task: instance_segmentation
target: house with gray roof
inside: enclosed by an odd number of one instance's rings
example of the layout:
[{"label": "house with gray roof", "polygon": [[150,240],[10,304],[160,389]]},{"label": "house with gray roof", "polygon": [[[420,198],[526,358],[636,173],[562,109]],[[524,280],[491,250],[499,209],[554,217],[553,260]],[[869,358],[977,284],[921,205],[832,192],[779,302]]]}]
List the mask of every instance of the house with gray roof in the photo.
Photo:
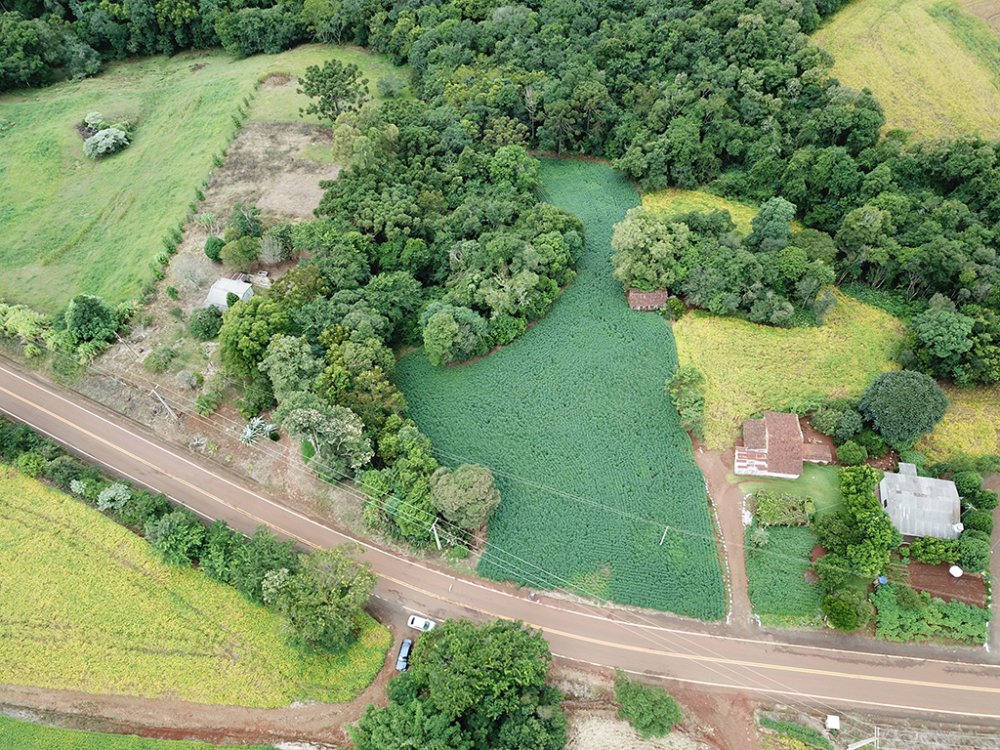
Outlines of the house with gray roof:
[{"label": "house with gray roof", "polygon": [[954,482],[934,478],[918,476],[915,464],[899,463],[898,473],[886,473],[878,487],[878,497],[896,529],[905,537],[932,537],[942,539],[958,539],[963,529],[961,521],[961,502]]},{"label": "house with gray roof", "polygon": [[252,285],[239,279],[219,278],[212,286],[204,302],[202,307],[214,307],[223,312],[228,308],[228,294],[235,294],[240,301],[248,301],[253,295]]}]

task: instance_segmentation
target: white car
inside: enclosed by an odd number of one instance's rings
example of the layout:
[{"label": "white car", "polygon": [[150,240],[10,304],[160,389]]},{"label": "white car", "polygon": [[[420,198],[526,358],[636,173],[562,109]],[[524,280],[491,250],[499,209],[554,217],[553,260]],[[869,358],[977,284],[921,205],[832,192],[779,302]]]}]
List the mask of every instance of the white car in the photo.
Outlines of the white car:
[{"label": "white car", "polygon": [[410,615],[406,623],[409,627],[419,631],[428,631],[434,628],[436,625],[435,621],[416,615]]}]

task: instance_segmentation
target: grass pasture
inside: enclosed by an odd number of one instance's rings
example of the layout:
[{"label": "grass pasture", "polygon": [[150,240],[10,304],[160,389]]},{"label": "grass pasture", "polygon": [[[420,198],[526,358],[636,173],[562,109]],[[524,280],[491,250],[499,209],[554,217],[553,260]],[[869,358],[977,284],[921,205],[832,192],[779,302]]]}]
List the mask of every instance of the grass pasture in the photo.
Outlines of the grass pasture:
[{"label": "grass pasture", "polygon": [[0,465],[0,568],[3,572],[3,610],[0,620],[0,682],[97,693],[151,697],[166,696],[205,703],[267,707],[284,706],[298,700],[338,702],[354,699],[380,671],[391,637],[386,629],[369,619],[356,645],[340,655],[304,655],[286,643],[280,616],[245,601],[235,590],[212,581],[196,570],[166,567],[143,540],[84,504]]},{"label": "grass pasture", "polygon": [[943,419],[930,434],[921,439],[916,447],[932,461],[945,460],[960,454],[973,455],[1000,455],[1000,386],[971,388],[962,388],[944,385],[949,401],[949,407]]},{"label": "grass pasture", "polygon": [[885,110],[887,128],[904,128],[925,137],[954,136],[975,131],[990,139],[1000,136],[1000,41],[985,22],[963,11],[955,0],[856,0],[842,9],[813,36],[813,42],[834,54],[833,75],[847,86],[872,89]]},{"label": "grass pasture", "polygon": [[[754,610],[764,625],[787,627],[804,626],[817,623],[820,618],[821,593],[818,587],[804,579],[810,563],[810,553],[816,543],[816,537],[808,527],[794,527],[772,526],[767,529],[769,540],[763,548],[756,549],[747,544],[746,562],[750,599]],[[746,535],[749,541],[750,532],[749,528]]]},{"label": "grass pasture", "polygon": [[[440,459],[450,465],[473,461],[492,467],[504,499],[489,522],[489,546],[478,566],[483,575],[547,587],[571,588],[588,595],[708,619],[719,619],[724,613],[723,588],[703,479],[695,464],[691,445],[663,392],[663,383],[677,365],[669,328],[661,317],[628,310],[620,285],[611,278],[611,227],[640,199],[620,174],[599,162],[544,160],[542,172],[548,200],[580,216],[587,230],[586,248],[575,279],[545,319],[512,344],[478,361],[455,367],[433,368],[420,349],[399,361],[396,378],[421,429],[431,437]],[[672,528],[660,544],[665,527]]]},{"label": "grass pasture", "polygon": [[858,395],[878,373],[898,368],[893,356],[903,337],[902,324],[887,313],[836,292],[837,302],[822,326],[790,329],[772,327],[698,311],[687,314],[673,325],[673,330],[681,363],[696,365],[706,376],[705,444],[714,449],[731,446],[743,421],[767,409],[779,409],[813,399],[836,395]]},{"label": "grass pasture", "polygon": [[[162,239],[183,220],[196,191],[212,170],[213,156],[222,152],[235,128],[232,117],[252,93],[258,80],[272,73],[296,74],[331,57],[362,64],[373,91],[377,77],[393,67],[356,49],[309,45],[274,56],[259,56],[235,61],[220,52],[194,52],[114,64],[98,77],[0,96],[0,120],[12,124],[0,133],[0,297],[50,312],[61,309],[75,293],[98,293],[115,302],[135,297],[143,284],[152,278],[151,262],[163,251]],[[127,117],[138,123],[131,147],[115,156],[95,162],[83,156],[82,140],[74,127],[88,112],[97,110],[108,119]],[[253,119],[298,120],[298,109],[305,99],[291,86],[263,86],[252,108]]]},{"label": "grass pasture", "polygon": [[839,485],[839,468],[835,466],[824,466],[806,463],[803,468],[803,473],[798,479],[792,480],[763,477],[752,477],[732,475],[728,478],[730,483],[738,484],[745,496],[760,490],[811,497],[815,502],[817,515],[822,515],[838,509],[843,500]]},{"label": "grass pasture", "polygon": [[669,188],[642,194],[642,207],[652,210],[673,213],[685,213],[696,211],[728,210],[739,232],[746,234],[751,231],[751,223],[758,210],[755,207],[713,195],[702,191]]},{"label": "grass pasture", "polygon": [[252,747],[248,746],[219,746],[200,742],[155,740],[129,735],[116,735],[41,726],[0,716],[0,748],[7,750],[142,750],[223,750],[228,747],[232,750],[272,750],[269,746]]}]

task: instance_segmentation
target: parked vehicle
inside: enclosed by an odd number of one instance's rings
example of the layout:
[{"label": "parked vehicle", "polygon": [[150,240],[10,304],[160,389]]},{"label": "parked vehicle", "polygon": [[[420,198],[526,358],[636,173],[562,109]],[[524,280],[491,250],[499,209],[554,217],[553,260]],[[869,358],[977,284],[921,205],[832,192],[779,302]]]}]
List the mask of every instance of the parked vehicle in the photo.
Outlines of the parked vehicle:
[{"label": "parked vehicle", "polygon": [[433,629],[436,625],[435,621],[416,615],[410,615],[407,622],[409,627],[423,632]]},{"label": "parked vehicle", "polygon": [[409,666],[409,659],[413,644],[412,639],[404,639],[402,642],[397,659],[396,666],[397,671],[403,672],[407,670]]}]

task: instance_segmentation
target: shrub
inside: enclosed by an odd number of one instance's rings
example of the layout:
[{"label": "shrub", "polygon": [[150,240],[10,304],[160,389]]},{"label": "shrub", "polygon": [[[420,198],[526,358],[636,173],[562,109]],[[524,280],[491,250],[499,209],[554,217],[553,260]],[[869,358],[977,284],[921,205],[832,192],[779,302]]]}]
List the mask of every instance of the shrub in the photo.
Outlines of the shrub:
[{"label": "shrub", "polygon": [[44,477],[55,485],[68,490],[74,482],[99,478],[100,474],[97,470],[85,465],[72,456],[62,455],[48,462],[44,471]]},{"label": "shrub", "polygon": [[833,435],[835,440],[838,444],[847,442],[856,436],[863,429],[863,420],[860,414],[856,411],[852,409],[842,413],[839,419]]},{"label": "shrub", "polygon": [[47,463],[46,459],[38,452],[34,451],[19,454],[14,461],[15,468],[23,474],[29,477],[34,478],[42,474],[46,467]]},{"label": "shrub", "polygon": [[175,287],[171,286],[167,286],[165,290],[166,295],[171,299],[175,300],[179,298],[179,290]]},{"label": "shrub", "polygon": [[193,513],[184,509],[177,509],[145,525],[145,536],[167,564],[178,566],[188,565],[197,558],[205,538],[206,530]]},{"label": "shrub", "polygon": [[166,372],[177,355],[175,350],[169,346],[164,345],[157,348],[147,355],[143,362],[144,368],[153,373],[161,373]]},{"label": "shrub", "polygon": [[965,512],[962,516],[962,521],[963,525],[966,530],[980,531],[988,535],[992,534],[994,523],[993,515],[990,511],[984,510],[973,509]]},{"label": "shrub", "polygon": [[982,532],[975,530],[968,530],[963,532],[958,542],[957,551],[957,563],[965,570],[973,572],[979,572],[987,569],[990,563],[991,549],[989,538]]},{"label": "shrub", "polygon": [[85,155],[95,160],[101,157],[111,155],[128,147],[129,143],[128,135],[122,130],[113,127],[103,129],[85,140],[83,146]]},{"label": "shrub", "polygon": [[404,85],[403,78],[392,74],[381,76],[376,83],[376,90],[379,96],[386,99],[391,99],[399,97],[403,91]]},{"label": "shrub", "polygon": [[188,322],[188,331],[194,338],[200,341],[207,341],[215,338],[218,334],[222,325],[222,313],[214,306],[196,309],[191,315]]},{"label": "shrub", "polygon": [[247,237],[261,238],[263,228],[259,208],[252,204],[237,203],[233,207],[227,227],[227,232],[231,232],[231,238],[236,239]]},{"label": "shrub", "polygon": [[259,257],[260,262],[269,265],[277,264],[290,259],[293,254],[293,226],[288,223],[282,223],[273,227],[264,233],[261,243]]},{"label": "shrub", "polygon": [[934,380],[925,374],[907,370],[884,373],[876,378],[863,394],[859,403],[860,410],[890,444],[907,447],[922,435],[932,430],[944,415],[948,405],[947,397]]},{"label": "shrub", "polygon": [[811,424],[814,429],[821,433],[833,437],[844,413],[844,412],[829,406],[822,406],[811,414]]},{"label": "shrub", "polygon": [[229,571],[229,582],[249,600],[259,603],[263,601],[262,582],[269,572],[284,568],[294,573],[298,568],[298,561],[290,541],[280,541],[266,527],[259,527],[246,543],[239,547],[233,557]]},{"label": "shrub", "polygon": [[879,435],[870,429],[865,429],[854,438],[854,442],[861,446],[867,451],[868,457],[879,457],[884,455],[888,452],[889,447],[885,440]]},{"label": "shrub", "polygon": [[122,510],[131,498],[131,491],[127,484],[116,482],[109,485],[98,494],[97,501],[97,508],[102,511],[113,511],[117,512]]},{"label": "shrub", "polygon": [[813,748],[817,750],[834,750],[832,744],[817,730],[792,722],[774,720],[767,717],[762,717],[759,722],[761,726],[785,736],[800,743],[805,747]]},{"label": "shrub", "polygon": [[665,391],[670,397],[680,417],[683,428],[699,439],[703,438],[705,402],[704,394],[705,388],[705,377],[694,365],[680,365],[674,374],[665,384]]},{"label": "shrub", "polygon": [[214,262],[220,262],[221,252],[226,243],[221,237],[215,236],[211,236],[206,239],[204,249],[205,255]]},{"label": "shrub", "polygon": [[64,315],[64,321],[66,333],[72,343],[77,346],[91,342],[105,342],[114,337],[118,330],[120,323],[118,313],[104,300],[98,296],[82,294],[75,296],[68,306]]},{"label": "shrub", "polygon": [[960,471],[954,475],[953,480],[959,495],[963,498],[977,494],[982,489],[983,483],[982,477],[978,472],[970,471]]},{"label": "shrub", "polygon": [[210,577],[221,582],[229,583],[231,567],[238,551],[247,538],[230,528],[222,521],[216,521],[208,528],[205,544],[200,559],[199,568]]},{"label": "shrub", "polygon": [[226,266],[241,271],[245,271],[259,259],[261,242],[256,236],[243,236],[224,245],[220,252],[220,260]]},{"label": "shrub", "polygon": [[971,504],[976,508],[980,510],[986,510],[991,511],[995,509],[1000,502],[1000,498],[997,492],[984,489],[976,493],[970,500]]},{"label": "shrub", "polygon": [[630,680],[620,670],[616,673],[615,686],[615,695],[620,707],[618,717],[627,720],[643,738],[668,735],[683,718],[680,708],[674,699],[662,688],[649,687]]},{"label": "shrub", "polygon": [[915,561],[931,565],[937,565],[944,562],[953,563],[958,560],[958,540],[946,540],[929,537],[920,537],[913,540],[909,546],[910,555]]},{"label": "shrub", "polygon": [[857,466],[862,464],[868,459],[868,452],[865,447],[853,441],[848,441],[840,445],[836,450],[837,461],[846,466]]},{"label": "shrub", "polygon": [[138,490],[133,490],[132,499],[117,514],[119,521],[132,528],[142,530],[149,524],[157,521],[164,516],[171,512],[171,506],[165,496],[161,494]]},{"label": "shrub", "polygon": [[822,610],[831,626],[844,631],[853,631],[866,624],[870,610],[865,592],[856,588],[845,588],[826,595],[822,603]]},{"label": "shrub", "polygon": [[759,490],[752,495],[755,520],[762,526],[780,525],[785,526],[803,526],[808,524],[810,517],[815,511],[815,505],[811,498],[766,490]]}]

